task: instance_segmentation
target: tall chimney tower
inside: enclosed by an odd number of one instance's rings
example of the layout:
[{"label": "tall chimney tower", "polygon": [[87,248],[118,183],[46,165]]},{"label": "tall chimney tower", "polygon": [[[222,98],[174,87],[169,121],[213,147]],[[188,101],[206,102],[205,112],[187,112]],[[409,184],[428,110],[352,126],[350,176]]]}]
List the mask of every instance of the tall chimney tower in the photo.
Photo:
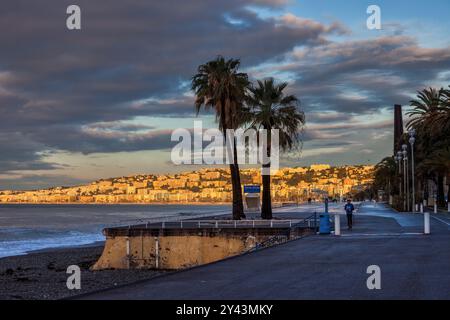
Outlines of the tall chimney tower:
[{"label": "tall chimney tower", "polygon": [[401,138],[404,132],[403,127],[402,110],[402,106],[395,104],[394,107],[394,156],[400,148]]}]

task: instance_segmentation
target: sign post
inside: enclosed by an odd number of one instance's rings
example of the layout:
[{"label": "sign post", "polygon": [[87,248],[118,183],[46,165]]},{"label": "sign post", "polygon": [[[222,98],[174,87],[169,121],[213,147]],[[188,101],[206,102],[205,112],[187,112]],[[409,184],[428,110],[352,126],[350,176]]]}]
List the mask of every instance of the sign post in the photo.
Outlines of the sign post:
[{"label": "sign post", "polygon": [[260,212],[261,208],[260,199],[261,187],[258,185],[245,185],[244,188],[244,193],[245,203],[247,210],[249,210],[253,212]]}]

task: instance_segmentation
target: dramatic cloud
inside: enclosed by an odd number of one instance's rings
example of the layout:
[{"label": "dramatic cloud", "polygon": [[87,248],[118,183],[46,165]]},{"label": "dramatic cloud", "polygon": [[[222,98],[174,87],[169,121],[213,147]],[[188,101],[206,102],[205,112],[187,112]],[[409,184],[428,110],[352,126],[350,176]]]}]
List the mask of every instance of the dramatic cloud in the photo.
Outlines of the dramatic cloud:
[{"label": "dramatic cloud", "polygon": [[[0,13],[0,174],[20,171],[61,169],[61,164],[46,161],[48,153],[62,152],[83,154],[125,152],[144,150],[163,150],[171,147],[169,120],[194,117],[193,99],[189,92],[189,82],[198,65],[220,55],[242,59],[242,68],[249,71],[252,78],[273,75],[290,81],[289,91],[300,97],[308,122],[304,137],[305,146],[320,149],[304,151],[305,158],[330,154],[338,161],[345,161],[345,152],[365,140],[374,141],[374,146],[366,146],[361,154],[369,154],[388,140],[391,122],[384,120],[366,122],[361,116],[377,114],[396,103],[406,104],[417,89],[450,80],[450,48],[424,48],[414,38],[404,35],[404,26],[399,23],[385,24],[394,36],[381,36],[368,40],[352,39],[352,33],[345,24],[334,20],[324,23],[290,13],[285,10],[290,0],[232,0],[211,2],[202,0],[183,1],[177,0],[156,1],[122,0],[76,1],[82,11],[82,30],[70,31],[65,27],[66,9],[73,1],[42,0],[38,1],[4,0]],[[170,119],[157,124],[133,121],[140,117],[154,117]],[[268,11],[275,9],[281,15],[258,15],[257,9],[263,7]]]},{"label": "dramatic cloud", "polygon": [[0,172],[23,169],[51,169],[53,165],[42,162],[42,151],[49,150],[79,151],[84,153],[158,149],[169,146],[168,134],[142,127],[118,126],[113,124],[139,116],[174,115],[193,115],[192,98],[181,95],[188,89],[186,85],[198,65],[220,54],[229,57],[242,57],[244,66],[253,66],[286,53],[299,45],[324,43],[325,34],[344,32],[338,24],[327,26],[311,20],[301,20],[288,16],[277,19],[262,19],[253,11],[247,10],[248,6],[282,7],[287,1],[277,0],[240,0],[218,1],[211,5],[202,0],[184,1],[93,1],[83,0],[77,1],[82,13],[82,31],[68,31],[65,26],[66,10],[71,1],[33,1],[9,0],[3,2],[0,14],[0,44],[0,113],[2,117],[0,132],[0,147],[2,151]]},{"label": "dramatic cloud", "polygon": [[392,106],[397,103],[407,105],[415,91],[434,84],[442,77],[442,72],[450,69],[450,48],[442,48],[436,49],[420,47],[413,38],[405,36],[392,36],[368,40],[337,42],[332,42],[319,46],[296,49],[289,55],[288,62],[278,68],[285,72],[295,73],[297,80],[292,90],[300,95],[306,111],[313,111],[318,109],[350,114],[360,114],[376,112],[381,109]]}]

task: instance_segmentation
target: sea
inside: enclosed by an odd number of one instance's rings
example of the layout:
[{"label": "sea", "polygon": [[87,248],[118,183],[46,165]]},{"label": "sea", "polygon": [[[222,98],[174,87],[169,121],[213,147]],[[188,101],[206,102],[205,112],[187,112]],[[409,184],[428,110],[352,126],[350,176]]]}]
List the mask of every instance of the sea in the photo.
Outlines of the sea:
[{"label": "sea", "polygon": [[176,221],[184,219],[192,219],[231,213],[231,207],[226,205],[144,205],[122,204],[118,205],[68,204],[52,204],[44,205],[22,204],[0,204],[0,258],[26,254],[31,251],[42,250],[46,249],[87,245],[106,240],[101,231],[106,227],[120,226],[150,222],[165,221]]}]

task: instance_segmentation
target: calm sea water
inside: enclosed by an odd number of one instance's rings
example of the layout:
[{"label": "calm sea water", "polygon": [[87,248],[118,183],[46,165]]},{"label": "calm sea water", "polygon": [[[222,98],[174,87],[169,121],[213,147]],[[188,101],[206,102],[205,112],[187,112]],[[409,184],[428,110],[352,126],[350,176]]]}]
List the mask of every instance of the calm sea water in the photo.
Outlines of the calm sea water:
[{"label": "calm sea water", "polygon": [[230,206],[182,205],[55,205],[3,204],[0,207],[0,257],[20,255],[33,250],[90,244],[99,241],[105,240],[101,230],[106,227],[156,221],[186,219],[231,213]]}]

